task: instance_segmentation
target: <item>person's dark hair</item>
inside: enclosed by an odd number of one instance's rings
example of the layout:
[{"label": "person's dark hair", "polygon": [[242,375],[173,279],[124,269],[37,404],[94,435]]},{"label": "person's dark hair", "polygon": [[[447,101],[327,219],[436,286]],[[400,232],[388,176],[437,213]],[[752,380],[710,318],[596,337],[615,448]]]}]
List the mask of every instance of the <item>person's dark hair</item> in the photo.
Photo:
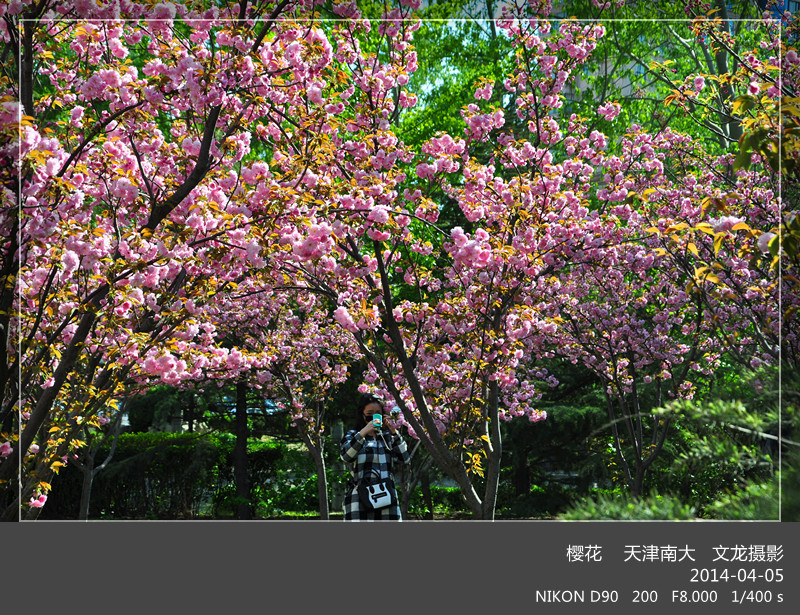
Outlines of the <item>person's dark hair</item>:
[{"label": "person's dark hair", "polygon": [[384,403],[380,398],[373,394],[365,393],[358,399],[355,417],[355,430],[361,430],[368,422],[364,419],[363,412],[364,408],[372,403],[379,403],[382,413],[384,409]]}]

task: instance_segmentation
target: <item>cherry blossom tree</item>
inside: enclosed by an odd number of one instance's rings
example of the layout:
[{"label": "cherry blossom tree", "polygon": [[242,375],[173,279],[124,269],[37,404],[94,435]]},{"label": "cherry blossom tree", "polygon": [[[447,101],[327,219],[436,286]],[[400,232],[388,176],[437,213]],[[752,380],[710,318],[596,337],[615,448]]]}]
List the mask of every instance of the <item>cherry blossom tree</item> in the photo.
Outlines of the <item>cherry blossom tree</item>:
[{"label": "cherry blossom tree", "polygon": [[273,377],[272,396],[289,410],[292,424],[296,429],[315,463],[317,478],[320,519],[329,519],[328,487],[325,458],[326,426],[331,404],[336,387],[344,383],[350,374],[350,369],[360,356],[350,335],[332,322],[328,314],[324,314],[325,319],[320,322],[310,319],[297,324],[281,359],[275,363],[271,371]]},{"label": "cherry blossom tree", "polygon": [[[750,246],[774,224],[780,207],[774,182],[762,165],[751,173],[736,173],[733,156],[712,157],[689,135],[666,129],[651,135],[632,125],[618,155],[607,151],[608,137],[578,116],[558,118],[570,72],[587,59],[604,28],[598,24],[566,21],[555,30],[547,21],[519,19],[512,15],[498,24],[516,45],[516,70],[503,85],[512,96],[517,117],[525,122],[523,134],[503,131],[505,111],[473,104],[464,107],[465,138],[441,135],[427,141],[415,161],[415,184],[388,196],[348,192],[341,202],[345,208],[363,211],[363,218],[352,222],[338,261],[348,255],[359,268],[334,315],[342,326],[352,331],[372,365],[372,382],[396,398],[411,432],[418,436],[439,465],[458,482],[475,517],[492,517],[501,443],[498,420],[519,414],[537,420],[535,383],[552,377],[535,367],[535,359],[561,356],[587,364],[607,385],[609,413],[619,451],[624,441],[634,449],[634,463],[621,459],[633,494],[641,494],[645,472],[656,457],[668,432],[668,422],[650,412],[671,398],[692,396],[699,378],[713,370],[722,350],[752,364],[776,361],[777,289],[775,274],[746,260],[730,242]],[[426,180],[438,182],[458,206],[473,230],[436,228],[437,212],[423,193]],[[702,204],[720,196],[719,177],[726,177],[737,195],[732,202],[751,224],[711,211]],[[726,271],[727,291],[716,295],[704,292],[706,265]],[[378,135],[365,177],[384,167],[387,154]],[[492,136],[498,145],[489,161],[470,156],[473,147]],[[699,236],[675,249],[675,231],[699,224]],[[619,104],[602,103],[596,113],[610,123],[620,111]],[[492,83],[479,82],[475,95],[478,101],[491,98]],[[407,161],[399,144],[397,167]],[[432,243],[421,228],[442,238]],[[483,481],[484,493],[478,496],[476,477]],[[400,172],[393,176],[409,184],[408,174]],[[627,436],[621,437],[618,422],[626,424]],[[652,388],[647,405],[640,392]]]},{"label": "cherry blossom tree", "polygon": [[[642,413],[642,400],[648,386],[657,405],[675,397],[692,396],[706,373],[721,361],[757,369],[763,365],[792,365],[796,360],[796,325],[792,276],[780,276],[777,268],[781,219],[792,218],[792,197],[781,199],[782,187],[793,174],[793,135],[786,134],[781,149],[781,114],[792,127],[793,95],[796,91],[796,54],[780,35],[795,28],[790,16],[766,12],[756,21],[729,23],[725,10],[688,1],[682,9],[694,21],[664,26],[687,49],[689,69],[678,71],[674,60],[649,63],[670,88],[663,101],[674,118],[676,110],[685,134],[667,127],[653,135],[635,124],[617,144],[618,159],[603,179],[611,188],[597,193],[614,206],[630,232],[618,245],[645,246],[638,259],[627,258],[604,269],[580,272],[593,280],[585,295],[579,294],[580,283],[570,287],[571,295],[588,297],[568,310],[556,299],[561,314],[570,314],[572,343],[583,348],[572,359],[585,352],[610,388],[609,412],[619,464],[633,493],[641,493],[644,473],[662,447],[670,421]],[[597,336],[609,342],[606,354],[592,355],[585,350]],[[623,440],[629,441],[633,464],[623,455]],[[637,305],[637,314],[626,313],[624,305]],[[617,433],[617,422],[625,424],[626,437]],[[597,110],[611,121],[607,104]],[[643,376],[644,366],[657,367],[655,372]],[[643,263],[650,271],[635,278]],[[640,429],[645,415],[651,428]],[[654,290],[663,297],[646,298]],[[636,240],[651,233],[654,240]],[[616,206],[622,196],[627,204]]]},{"label": "cherry blossom tree", "polygon": [[[557,353],[592,369],[605,384],[610,423],[620,464],[633,494],[642,494],[644,475],[662,448],[668,433],[669,420],[650,412],[674,399],[692,399],[699,385],[705,384],[717,368],[723,355],[754,366],[776,363],[777,348],[771,343],[777,336],[779,319],[776,279],[766,267],[756,271],[730,244],[736,241],[734,228],[742,219],[732,215],[715,220],[704,212],[699,194],[717,194],[721,190],[717,174],[732,165],[731,154],[712,162],[679,183],[666,179],[664,169],[687,156],[687,136],[667,130],[656,139],[636,132],[623,142],[623,149],[634,154],[623,163],[629,174],[618,173],[616,185],[597,194],[605,199],[608,215],[598,216],[594,242],[610,236],[600,228],[614,224],[616,237],[608,247],[593,246],[581,252],[560,278],[561,286],[546,307],[565,322],[551,342]],[[741,215],[767,229],[775,221],[779,202],[761,174],[742,173],[736,183],[738,193],[747,196],[736,201]],[[704,285],[712,283],[709,262],[714,262],[729,286],[739,285],[738,292],[708,292]],[[695,223],[707,232],[677,242],[671,228],[687,228]],[[602,161],[607,170],[624,160],[624,156]],[[633,463],[623,452],[629,444]]]},{"label": "cherry blossom tree", "polygon": [[[3,517],[15,517],[17,507],[46,497],[48,479],[73,447],[82,445],[77,433],[138,376],[157,374],[162,381],[176,384],[211,367],[225,366],[236,376],[236,354],[216,344],[215,323],[196,318],[197,308],[235,287],[239,279],[263,265],[263,254],[275,246],[269,241],[271,209],[297,197],[291,182],[279,183],[280,196],[263,179],[270,167],[258,159],[271,140],[292,140],[308,109],[306,86],[328,62],[329,46],[319,28],[289,20],[289,3],[248,5],[244,3],[206,10],[172,4],[107,6],[103,12],[91,3],[40,2],[24,11],[22,5],[9,7],[4,20],[6,44],[18,47],[22,60],[18,99],[8,83],[8,95],[21,101],[19,214],[10,221],[19,227],[19,304],[10,326],[22,333],[11,345],[9,373],[19,370],[22,387],[19,439],[9,438],[0,476],[6,482],[16,474],[20,453],[39,440],[36,459],[24,465],[21,499],[7,507]],[[100,21],[68,21],[73,17],[104,18]],[[306,139],[305,153],[313,157],[314,144]],[[12,388],[6,406],[14,408]],[[301,4],[291,10],[303,14]]]},{"label": "cherry blossom tree", "polygon": [[[325,459],[326,428],[330,407],[336,388],[347,380],[352,366],[361,358],[352,336],[336,324],[325,305],[326,301],[312,294],[293,295],[282,279],[272,287],[264,284],[265,279],[255,276],[241,283],[236,292],[220,298],[220,302],[203,307],[208,319],[219,322],[218,335],[231,342],[231,357],[236,357],[241,367],[240,380],[248,389],[272,401],[280,408],[287,411],[291,422],[314,461],[317,475],[320,518],[329,519],[328,490]],[[221,370],[207,370],[202,381],[207,383],[216,379],[222,384],[230,378],[229,366]]]},{"label": "cherry blossom tree", "polygon": [[[371,365],[367,383],[395,399],[410,433],[419,439],[440,467],[459,484],[466,503],[476,518],[493,518],[502,447],[500,421],[522,415],[535,422],[545,417],[535,409],[536,385],[553,378],[533,364],[539,334],[558,325],[535,308],[533,298],[541,295],[555,269],[543,256],[553,250],[540,196],[559,189],[558,179],[532,172],[507,179],[496,173],[494,163],[470,158],[470,147],[488,140],[490,133],[504,125],[504,111],[471,105],[464,109],[464,136],[441,135],[428,140],[414,159],[392,131],[389,121],[403,97],[383,95],[376,74],[391,85],[398,69],[374,63],[368,75],[359,67],[354,79],[370,97],[362,97],[362,116],[372,121],[349,125],[336,152],[343,158],[336,181],[350,183],[349,190],[338,190],[324,217],[336,219],[325,233],[336,237],[325,253],[305,255],[309,288],[336,296],[335,319],[352,334]],[[531,170],[549,155],[548,144],[557,142],[558,121],[544,119],[548,111],[558,109],[560,93],[572,69],[586,59],[601,28],[568,23],[546,40],[551,27],[547,21],[520,22],[511,18],[500,24],[518,43],[518,107],[541,114],[530,122],[529,130],[537,136],[533,143],[501,134],[502,155]],[[438,206],[425,195],[434,186],[441,185],[476,229],[469,234],[461,227],[442,229],[437,226]],[[393,50],[398,61],[413,57],[404,43],[409,30],[397,25]],[[480,101],[492,85],[481,83],[475,94]],[[568,223],[555,213],[552,222],[557,229]],[[352,31],[340,29],[347,43]],[[319,239],[312,245],[325,247]]]},{"label": "cherry blossom tree", "polygon": [[[235,382],[285,400],[324,480],[321,450],[325,396],[360,356],[369,363],[365,384],[398,406],[404,427],[458,486],[474,518],[493,519],[498,489],[504,419],[543,420],[535,405],[544,388],[558,382],[540,363],[557,357],[585,364],[604,381],[616,448],[631,447],[634,461],[621,457],[632,492],[637,493],[667,434],[668,422],[653,418],[651,410],[668,398],[688,398],[723,353],[751,364],[777,361],[779,282],[763,248],[781,212],[780,190],[764,150],[738,165],[735,153],[710,152],[691,134],[666,127],[652,133],[637,125],[615,126],[621,104],[602,100],[589,118],[563,111],[567,88],[606,32],[600,21],[549,20],[549,2],[506,8],[493,26],[513,48],[505,80],[478,79],[472,100],[462,108],[463,133],[434,133],[415,149],[404,143],[399,118],[414,105],[416,1],[404,0],[370,19],[352,2],[325,7],[338,20],[322,23],[314,1],[238,2],[205,7],[200,3],[70,3],[42,0],[27,7],[15,2],[3,9],[3,41],[20,59],[20,80],[3,80],[3,157],[12,158],[11,135],[18,134],[18,182],[4,181],[0,215],[15,239],[4,250],[3,332],[18,330],[5,363],[0,478],[8,491],[22,461],[20,498],[6,505],[3,518],[34,514],[45,503],[51,477],[84,443],[79,436],[124,396],[155,381],[184,387],[202,382]],[[674,102],[712,90],[699,73]],[[769,67],[777,47],[765,46],[754,57]],[[590,124],[599,118],[620,138],[609,148],[610,136]],[[458,213],[452,220],[440,218],[444,199]]]}]

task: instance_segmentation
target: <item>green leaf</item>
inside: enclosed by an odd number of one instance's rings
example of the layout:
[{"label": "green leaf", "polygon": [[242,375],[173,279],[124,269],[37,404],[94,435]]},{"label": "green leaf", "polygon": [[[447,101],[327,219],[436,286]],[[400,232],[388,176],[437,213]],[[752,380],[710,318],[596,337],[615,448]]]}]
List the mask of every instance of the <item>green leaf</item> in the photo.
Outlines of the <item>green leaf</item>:
[{"label": "green leaf", "polygon": [[756,98],[752,96],[748,95],[744,95],[736,98],[733,104],[733,113],[743,113],[752,108],[756,105]]},{"label": "green leaf", "polygon": [[747,147],[745,147],[740,149],[734,161],[733,166],[733,170],[747,169],[750,167],[751,161],[751,153]]}]

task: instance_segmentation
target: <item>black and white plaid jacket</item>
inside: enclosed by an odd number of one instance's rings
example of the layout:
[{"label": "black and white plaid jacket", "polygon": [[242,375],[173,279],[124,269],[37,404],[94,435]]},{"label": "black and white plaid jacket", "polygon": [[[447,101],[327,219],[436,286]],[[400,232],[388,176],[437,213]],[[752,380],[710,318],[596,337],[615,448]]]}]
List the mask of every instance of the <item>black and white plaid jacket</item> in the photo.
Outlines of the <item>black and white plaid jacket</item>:
[{"label": "black and white plaid jacket", "polygon": [[399,434],[392,435],[388,433],[373,437],[364,438],[357,430],[351,430],[346,433],[341,442],[341,457],[350,467],[352,475],[344,502],[344,520],[401,520],[399,497],[397,504],[379,510],[365,509],[360,503],[357,491],[357,484],[365,476],[369,476],[373,469],[378,471],[383,479],[388,477],[397,463],[409,463],[411,456],[406,443]]}]

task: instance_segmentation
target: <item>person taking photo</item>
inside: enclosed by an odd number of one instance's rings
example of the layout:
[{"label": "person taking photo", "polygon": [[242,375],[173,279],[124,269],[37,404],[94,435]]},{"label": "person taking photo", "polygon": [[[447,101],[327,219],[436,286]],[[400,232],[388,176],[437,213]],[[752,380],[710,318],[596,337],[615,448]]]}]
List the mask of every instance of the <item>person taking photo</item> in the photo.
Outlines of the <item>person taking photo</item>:
[{"label": "person taking photo", "polygon": [[384,404],[378,397],[365,393],[358,401],[354,427],[345,434],[341,442],[341,457],[350,468],[351,475],[344,501],[344,519],[353,521],[402,520],[399,501],[394,483],[395,464],[408,464],[411,456],[407,445],[394,424],[385,413]]}]

